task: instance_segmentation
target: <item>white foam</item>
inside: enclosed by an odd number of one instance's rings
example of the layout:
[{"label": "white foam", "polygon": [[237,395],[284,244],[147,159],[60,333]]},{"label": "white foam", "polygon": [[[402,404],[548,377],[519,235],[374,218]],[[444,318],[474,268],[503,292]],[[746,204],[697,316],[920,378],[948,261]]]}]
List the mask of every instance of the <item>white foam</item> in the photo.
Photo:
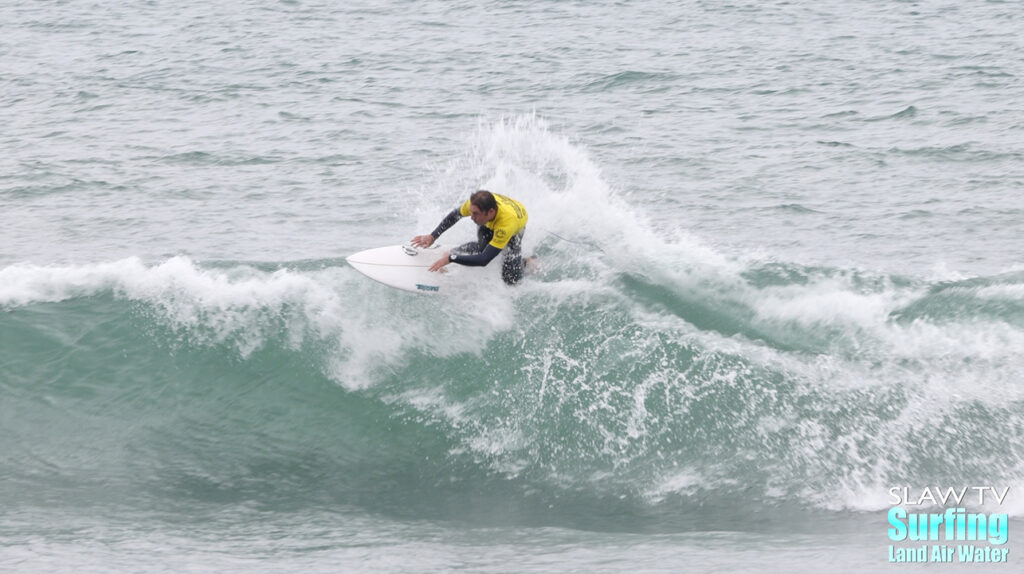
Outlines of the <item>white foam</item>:
[{"label": "white foam", "polygon": [[1005,285],[995,285],[978,288],[975,294],[977,297],[1001,301],[1024,302],[1024,284],[1009,284]]},{"label": "white foam", "polygon": [[848,283],[838,279],[828,279],[808,285],[793,285],[766,288],[752,295],[751,304],[758,316],[764,320],[791,321],[804,326],[823,324],[855,325],[861,327],[874,327],[884,324],[892,312],[908,302],[914,294],[892,290],[870,293],[863,293],[853,290]]},{"label": "white foam", "polygon": [[103,295],[142,304],[146,314],[178,333],[181,339],[193,345],[227,344],[245,358],[271,340],[281,340],[294,349],[311,342],[326,350],[322,357],[326,374],[350,388],[365,388],[377,381],[382,370],[405,361],[411,348],[437,356],[480,351],[493,334],[509,327],[515,319],[514,301],[506,297],[485,292],[476,297],[463,299],[419,297],[393,291],[369,281],[347,268],[330,268],[311,273],[283,269],[267,273],[241,264],[228,268],[203,268],[188,258],[180,256],[149,265],[136,258],[104,263],[63,266],[13,265],[0,270],[0,305],[12,308]]},{"label": "white foam", "polygon": [[660,502],[670,495],[693,495],[703,488],[709,486],[705,477],[693,468],[677,469],[667,474],[645,493],[648,500],[654,503]]}]

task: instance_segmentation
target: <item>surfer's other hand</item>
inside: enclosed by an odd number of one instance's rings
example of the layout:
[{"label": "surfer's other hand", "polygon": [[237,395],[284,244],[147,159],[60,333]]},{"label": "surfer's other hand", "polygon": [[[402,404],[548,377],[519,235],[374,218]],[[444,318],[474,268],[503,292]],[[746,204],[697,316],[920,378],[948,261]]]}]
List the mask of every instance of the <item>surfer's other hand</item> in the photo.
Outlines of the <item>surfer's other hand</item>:
[{"label": "surfer's other hand", "polygon": [[425,235],[420,235],[413,238],[410,242],[413,247],[423,248],[431,246],[435,240],[433,236],[429,234]]},{"label": "surfer's other hand", "polygon": [[428,270],[432,272],[442,270],[440,271],[444,271],[442,268],[447,265],[448,265],[450,261],[449,257],[450,253],[446,251],[441,258],[434,262],[432,266]]}]

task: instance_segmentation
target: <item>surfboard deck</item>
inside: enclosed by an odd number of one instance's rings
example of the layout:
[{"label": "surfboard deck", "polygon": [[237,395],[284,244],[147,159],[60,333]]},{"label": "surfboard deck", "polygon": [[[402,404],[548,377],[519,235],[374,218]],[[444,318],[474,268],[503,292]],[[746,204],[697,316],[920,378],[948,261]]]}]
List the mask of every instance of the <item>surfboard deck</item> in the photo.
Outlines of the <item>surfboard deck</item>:
[{"label": "surfboard deck", "polygon": [[[365,250],[348,256],[346,260],[353,268],[370,278],[388,286],[410,292],[427,293],[436,293],[443,289],[450,273],[430,272],[428,268],[450,248],[436,243],[428,248],[416,248],[409,245],[393,245]],[[446,270],[457,266],[448,266]]]}]

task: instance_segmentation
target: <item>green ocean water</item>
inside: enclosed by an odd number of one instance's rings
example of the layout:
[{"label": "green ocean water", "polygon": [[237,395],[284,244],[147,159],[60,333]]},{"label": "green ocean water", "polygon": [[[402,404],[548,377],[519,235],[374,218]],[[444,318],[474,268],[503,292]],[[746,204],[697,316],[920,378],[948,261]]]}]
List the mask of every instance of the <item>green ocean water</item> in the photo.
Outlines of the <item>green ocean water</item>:
[{"label": "green ocean water", "polygon": [[[8,267],[4,280],[46,277],[44,301],[13,305],[2,315],[5,539],[30,568],[37,558],[91,550],[101,533],[129,552],[95,556],[94,569],[170,566],[195,557],[196,534],[220,570],[247,556],[238,537],[275,550],[255,562],[273,570],[295,561],[326,571],[337,565],[320,560],[365,544],[382,552],[410,536],[457,545],[488,531],[517,540],[501,557],[542,543],[547,529],[571,548],[624,539],[654,544],[667,569],[683,553],[724,535],[731,546],[774,539],[784,553],[808,546],[827,555],[830,544],[870,565],[869,551],[884,557],[884,498],[890,484],[1016,484],[1020,398],[1013,391],[1023,310],[1018,301],[987,297],[1020,287],[1020,274],[945,284],[894,284],[890,277],[829,277],[827,270],[751,268],[728,284],[673,289],[639,274],[614,272],[604,288],[551,272],[510,293],[498,292],[476,305],[461,298],[411,297],[367,281],[339,263],[307,262],[270,270],[231,263],[204,268],[179,258],[153,267],[129,260],[101,268]],[[798,301],[837,280],[844,288],[817,296],[898,301],[877,325],[840,315],[829,320],[772,316],[753,307],[796,289]],[[175,538],[156,543],[165,555],[154,564],[135,554],[139,535]],[[468,561],[465,568],[506,571],[505,565]],[[434,570],[399,560],[396,570]],[[544,570],[553,564],[528,561],[523,568]],[[367,300],[388,307],[384,315],[373,312]]]},{"label": "green ocean water", "polygon": [[[306,2],[32,4],[0,6],[0,210],[0,570],[16,572],[490,572],[1012,570],[1019,561],[1024,409],[1024,301],[1020,46],[1012,3],[587,4],[534,2],[329,4]],[[520,198],[531,213],[524,247],[541,265],[516,289],[502,286],[497,269],[477,270],[450,293],[417,297],[373,283],[345,264],[345,255],[423,234],[476,187]],[[968,505],[971,511],[1009,514],[1009,565],[888,564],[890,487],[1010,487],[1004,504]],[[474,236],[468,221],[445,234],[452,243]]]}]

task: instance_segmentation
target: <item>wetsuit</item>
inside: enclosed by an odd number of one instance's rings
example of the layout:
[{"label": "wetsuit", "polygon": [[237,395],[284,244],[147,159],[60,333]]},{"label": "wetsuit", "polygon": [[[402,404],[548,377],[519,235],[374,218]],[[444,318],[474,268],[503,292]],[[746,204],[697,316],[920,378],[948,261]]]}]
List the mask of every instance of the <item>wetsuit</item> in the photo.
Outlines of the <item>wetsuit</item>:
[{"label": "wetsuit", "polygon": [[[528,217],[525,207],[517,201],[499,194],[493,194],[497,204],[497,212],[494,219],[478,228],[477,241],[464,244],[451,251],[450,262],[468,266],[485,266],[504,249],[505,253],[502,269],[502,278],[508,284],[516,284],[522,277],[524,264],[521,253],[521,243]],[[468,200],[458,208],[449,213],[431,234],[435,240],[443,233],[462,218],[470,215],[470,201]]]}]

